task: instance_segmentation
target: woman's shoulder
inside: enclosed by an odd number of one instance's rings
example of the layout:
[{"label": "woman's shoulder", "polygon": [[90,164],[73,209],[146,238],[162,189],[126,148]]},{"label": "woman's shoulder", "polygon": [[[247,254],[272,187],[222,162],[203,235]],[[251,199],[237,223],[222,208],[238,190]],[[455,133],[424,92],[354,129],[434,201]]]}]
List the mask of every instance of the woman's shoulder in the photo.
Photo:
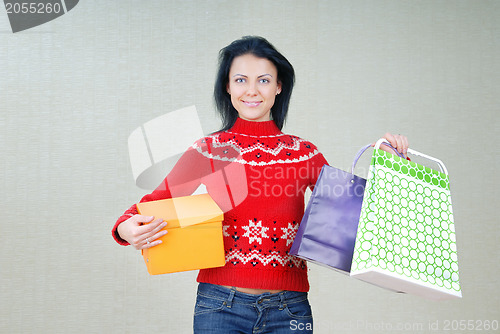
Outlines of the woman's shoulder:
[{"label": "woman's shoulder", "polygon": [[293,134],[284,134],[284,137],[290,141],[291,142],[299,144],[301,148],[308,150],[317,150],[318,148],[316,145],[307,139],[304,138]]},{"label": "woman's shoulder", "polygon": [[194,147],[205,146],[208,144],[211,144],[217,141],[218,141],[221,136],[224,136],[225,131],[220,131],[212,133],[211,133],[204,136],[195,141],[192,146]]},{"label": "woman's shoulder", "polygon": [[323,163],[327,163],[320,149],[314,143],[309,140],[299,136],[291,134],[285,134],[293,145],[292,145],[296,150],[299,155],[303,156],[307,156],[309,158],[306,160],[312,159],[316,160],[319,159]]}]

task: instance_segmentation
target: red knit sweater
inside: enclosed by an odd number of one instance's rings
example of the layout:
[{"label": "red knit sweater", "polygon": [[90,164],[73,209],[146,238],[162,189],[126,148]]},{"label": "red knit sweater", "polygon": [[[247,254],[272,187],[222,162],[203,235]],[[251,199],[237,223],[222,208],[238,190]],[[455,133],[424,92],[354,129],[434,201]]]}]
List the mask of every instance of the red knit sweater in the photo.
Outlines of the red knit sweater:
[{"label": "red knit sweater", "polygon": [[[304,212],[304,193],[308,187],[313,187],[326,160],[313,144],[298,137],[282,133],[273,121],[261,122],[251,122],[239,118],[230,130],[214,134],[197,141],[182,157],[164,181],[156,190],[142,198],[141,202],[188,195],[194,191],[200,183],[205,184],[209,193],[224,211],[223,232],[226,262],[224,267],[200,270],[197,281],[215,284],[258,289],[304,291],[309,291],[306,262],[288,254]],[[118,219],[113,229],[113,235],[117,242],[123,245],[128,245],[117,233],[117,225],[137,213],[135,204]]]}]

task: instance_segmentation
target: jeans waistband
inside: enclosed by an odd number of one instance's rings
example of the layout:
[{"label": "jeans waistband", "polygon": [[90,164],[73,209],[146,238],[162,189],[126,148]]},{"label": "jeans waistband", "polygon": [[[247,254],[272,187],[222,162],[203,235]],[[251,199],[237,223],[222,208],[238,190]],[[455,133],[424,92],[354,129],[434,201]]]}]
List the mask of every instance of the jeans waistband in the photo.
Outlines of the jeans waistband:
[{"label": "jeans waistband", "polygon": [[285,291],[272,294],[268,292],[261,294],[249,294],[238,291],[234,288],[230,289],[222,286],[206,283],[199,283],[198,290],[198,294],[204,295],[210,297],[227,301],[231,303],[238,303],[251,304],[255,303],[259,304],[264,302],[269,305],[275,304],[277,305],[303,301],[303,300],[307,299],[307,292]]}]

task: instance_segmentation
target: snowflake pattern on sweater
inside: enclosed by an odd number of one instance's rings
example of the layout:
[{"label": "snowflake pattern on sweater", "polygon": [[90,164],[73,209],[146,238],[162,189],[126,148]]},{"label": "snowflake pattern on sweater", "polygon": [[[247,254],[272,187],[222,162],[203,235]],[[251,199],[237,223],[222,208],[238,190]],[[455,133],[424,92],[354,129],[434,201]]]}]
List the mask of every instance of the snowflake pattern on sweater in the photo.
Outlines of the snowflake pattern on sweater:
[{"label": "snowflake pattern on sweater", "polygon": [[244,226],[241,227],[246,231],[243,235],[243,236],[248,238],[249,240],[249,244],[253,244],[251,243],[255,242],[259,244],[262,245],[262,239],[265,238],[269,238],[269,237],[266,233],[267,230],[269,230],[269,227],[262,226],[262,221],[259,221],[256,223],[250,219],[249,224],[250,225]]},{"label": "snowflake pattern on sweater", "polygon": [[[230,263],[234,265],[250,263],[254,267],[260,264],[264,266],[270,265],[273,267],[280,265],[284,267],[293,267],[306,268],[306,264],[304,260],[288,254],[288,250],[283,251],[283,247],[275,244],[281,240],[285,240],[286,247],[292,244],[298,229],[299,224],[295,222],[289,223],[287,228],[282,228],[272,227],[272,238],[268,234],[271,227],[262,226],[262,221],[258,221],[255,217],[253,220],[249,220],[248,225],[242,225],[240,230],[246,231],[242,235],[243,238],[239,238],[238,225],[225,225],[225,231],[232,227],[233,233],[226,235],[231,236],[234,245],[226,251],[226,262]],[[264,239],[270,239],[275,245],[266,251],[261,246]],[[238,248],[242,245],[237,242],[242,239],[242,242],[249,245],[246,252],[243,248]]]}]

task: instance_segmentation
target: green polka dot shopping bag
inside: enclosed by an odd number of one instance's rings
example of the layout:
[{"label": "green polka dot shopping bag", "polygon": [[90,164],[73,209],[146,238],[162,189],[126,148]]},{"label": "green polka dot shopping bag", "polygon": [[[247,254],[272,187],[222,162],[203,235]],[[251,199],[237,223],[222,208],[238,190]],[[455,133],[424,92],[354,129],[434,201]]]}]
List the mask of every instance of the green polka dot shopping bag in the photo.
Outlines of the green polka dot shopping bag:
[{"label": "green polka dot shopping bag", "polygon": [[385,152],[379,148],[384,139],[380,139],[376,144],[367,179],[356,238],[350,276],[389,289],[438,300],[462,297],[459,279],[456,239],[449,186],[448,174],[443,163],[439,160],[410,149],[408,153],[435,161],[442,168],[440,172]]}]

